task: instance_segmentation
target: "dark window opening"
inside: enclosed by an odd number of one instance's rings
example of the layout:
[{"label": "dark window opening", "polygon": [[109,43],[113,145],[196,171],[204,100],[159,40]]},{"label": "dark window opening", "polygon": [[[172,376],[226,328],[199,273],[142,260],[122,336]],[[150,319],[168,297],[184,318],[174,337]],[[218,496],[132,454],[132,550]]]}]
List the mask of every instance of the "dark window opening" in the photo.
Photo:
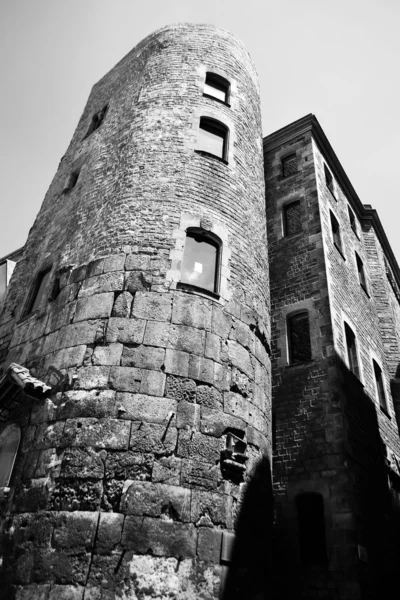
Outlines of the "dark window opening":
[{"label": "dark window opening", "polygon": [[326,185],[332,194],[334,196],[335,196],[334,191],[334,184],[332,175],[326,165],[324,165],[325,180],[326,184]]},{"label": "dark window opening", "polygon": [[310,361],[312,357],[309,320],[307,311],[290,316],[288,319],[288,330],[289,352],[289,361],[291,365]]},{"label": "dark window opening", "polygon": [[313,492],[299,494],[295,500],[297,510],[299,538],[300,554],[301,562],[307,566],[327,566],[327,554],[324,515],[324,503],[321,495]]},{"label": "dark window opening", "polygon": [[212,97],[222,102],[227,103],[229,99],[229,95],[230,85],[228,81],[222,77],[214,73],[208,72],[206,76],[204,88],[204,95]]},{"label": "dark window opening", "polygon": [[343,254],[342,249],[342,245],[340,231],[340,227],[338,222],[336,218],[332,212],[330,212],[331,225],[333,240],[334,244],[339,251]]},{"label": "dark window opening", "polygon": [[297,158],[295,153],[282,158],[282,174],[283,178],[285,178],[295,174],[298,171],[297,166]]},{"label": "dark window opening", "polygon": [[349,366],[350,371],[359,378],[360,374],[358,362],[356,339],[355,335],[353,331],[347,323],[344,324],[345,331],[345,335],[347,354]]},{"label": "dark window opening", "polygon": [[350,224],[352,229],[355,234],[357,234],[357,228],[356,219],[354,214],[350,207],[348,205],[348,211]]},{"label": "dark window opening", "polygon": [[87,132],[84,138],[84,139],[91,135],[91,134],[99,128],[104,120],[105,117],[108,109],[108,105],[106,105],[99,111],[94,115],[93,116]]},{"label": "dark window opening", "polygon": [[188,230],[185,243],[181,273],[181,283],[198,288],[203,289],[216,294],[218,293],[219,279],[220,243],[213,236],[204,232],[196,230]]},{"label": "dark window opening", "polygon": [[376,386],[378,399],[379,400],[379,404],[382,410],[388,415],[388,407],[384,387],[384,383],[381,369],[377,363],[373,359],[373,366]]},{"label": "dark window opening", "polygon": [[223,160],[226,160],[227,152],[227,128],[221,123],[215,120],[203,117],[200,120],[199,134],[198,139],[197,150],[202,151],[215,156]]},{"label": "dark window opening", "polygon": [[46,295],[48,284],[50,279],[51,267],[48,268],[39,273],[36,280],[33,293],[28,306],[27,314],[31,313],[39,309]]},{"label": "dark window opening", "polygon": [[19,426],[15,424],[11,424],[4,429],[0,435],[0,488],[8,487],[11,477],[21,437],[21,431]]},{"label": "dark window opening", "polygon": [[356,261],[358,274],[359,282],[362,288],[367,292],[367,289],[366,280],[363,262],[357,253],[355,253],[356,257]]},{"label": "dark window opening", "polygon": [[68,180],[68,182],[66,186],[63,191],[64,195],[65,194],[69,192],[74,188],[77,183],[79,177],[80,171],[76,170],[71,173],[71,174]]},{"label": "dark window opening", "polygon": [[284,232],[285,236],[289,236],[299,232],[302,230],[301,215],[300,205],[300,201],[296,201],[285,205],[284,208]]}]

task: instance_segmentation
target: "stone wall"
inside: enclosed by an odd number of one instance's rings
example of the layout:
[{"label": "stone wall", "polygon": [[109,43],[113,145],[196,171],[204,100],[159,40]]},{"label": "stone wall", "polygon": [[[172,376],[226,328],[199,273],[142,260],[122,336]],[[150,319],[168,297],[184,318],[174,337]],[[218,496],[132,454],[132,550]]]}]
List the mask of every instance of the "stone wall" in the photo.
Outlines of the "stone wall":
[{"label": "stone wall", "polygon": [[[23,259],[18,264],[6,297],[0,324],[4,370],[12,361],[27,366],[34,375],[53,387],[48,401],[27,401],[9,417],[22,427],[22,440],[4,519],[2,585],[17,597],[58,598],[92,598],[136,597],[215,598],[229,565],[233,535],[252,475],[260,461],[270,456],[269,296],[258,84],[254,68],[243,46],[226,32],[207,26],[182,25],[166,28],[146,38],[94,87],[89,101],[28,238]],[[177,289],[187,226],[194,226],[217,235],[222,244],[219,294]],[[229,126],[229,149],[226,162],[195,151],[201,115],[212,117]],[[36,313],[25,314],[36,276],[44,267],[51,266],[51,300],[45,299]],[[215,71],[231,83],[229,105],[203,95],[206,71]],[[85,138],[92,116],[107,104],[108,109],[102,126]],[[74,188],[64,191],[72,173],[80,172]],[[241,447],[240,457],[231,448],[232,440]]]}]

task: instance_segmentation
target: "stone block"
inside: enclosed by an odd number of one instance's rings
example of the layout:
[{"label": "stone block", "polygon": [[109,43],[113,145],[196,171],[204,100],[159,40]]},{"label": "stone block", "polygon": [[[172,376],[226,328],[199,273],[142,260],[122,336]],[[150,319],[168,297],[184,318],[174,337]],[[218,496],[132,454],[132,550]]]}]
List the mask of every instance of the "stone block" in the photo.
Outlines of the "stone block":
[{"label": "stone block", "polygon": [[177,418],[176,420],[178,429],[198,430],[200,423],[200,406],[183,400],[178,403],[177,410]]},{"label": "stone block", "polygon": [[121,253],[119,254],[111,255],[106,258],[104,262],[104,266],[103,271],[105,273],[117,271],[124,271],[124,267],[126,259],[125,253]]},{"label": "stone block", "polygon": [[221,338],[213,333],[207,331],[206,335],[205,354],[205,358],[209,358],[215,361],[220,362]]},{"label": "stone block", "polygon": [[140,386],[140,393],[145,395],[156,396],[164,396],[165,383],[166,377],[164,373],[159,371],[142,370],[142,378]]},{"label": "stone block", "polygon": [[70,276],[69,281],[70,284],[79,282],[84,280],[86,276],[87,266],[88,265],[81,265],[72,269]]},{"label": "stone block", "polygon": [[194,327],[200,329],[211,330],[211,318],[212,302],[204,298],[175,293],[173,302],[172,323]]},{"label": "stone block", "polygon": [[213,387],[205,385],[198,385],[196,391],[196,401],[199,405],[211,408],[218,409],[222,408],[223,398],[222,394],[217,390]]},{"label": "stone block", "polygon": [[[14,591],[15,595],[13,600],[30,600],[33,598],[36,600],[49,600],[50,584],[32,584],[28,585],[24,585],[23,587],[18,586]],[[76,600],[81,600],[82,596],[81,594],[81,597]],[[55,600],[54,595],[51,600]],[[72,599],[75,600],[72,596]]]},{"label": "stone block", "polygon": [[143,343],[149,346],[155,346],[163,348],[167,348],[169,337],[169,332],[170,324],[157,321],[148,321],[146,327]]},{"label": "stone block", "polygon": [[177,375],[184,377],[187,377],[189,372],[189,360],[190,356],[188,353],[176,350],[167,349],[165,357],[165,372],[170,374]]},{"label": "stone block", "polygon": [[180,485],[181,463],[181,459],[174,456],[165,456],[157,458],[154,462],[152,473],[152,481],[156,483],[163,483],[173,485]]},{"label": "stone block", "polygon": [[222,479],[221,470],[219,464],[212,464],[193,458],[191,459],[182,459],[181,474],[181,485],[193,488],[202,488],[208,490],[216,490],[222,483]]},{"label": "stone block", "polygon": [[229,334],[229,339],[235,340],[240,344],[246,348],[249,348],[250,338],[250,333],[249,326],[242,321],[238,319],[233,319],[233,325]]},{"label": "stone block", "polygon": [[126,344],[141,344],[143,341],[146,321],[137,319],[128,319],[116,317],[109,318],[106,335],[106,343],[119,342]]},{"label": "stone block", "polygon": [[167,424],[171,415],[175,415],[177,403],[173,400],[164,398],[148,396],[139,394],[123,393],[117,393],[117,408],[120,412],[120,419],[127,419],[149,423]]},{"label": "stone block", "polygon": [[101,513],[100,518],[95,550],[98,553],[103,554],[110,553],[118,549],[120,545],[124,520],[124,515],[116,513]]},{"label": "stone block", "polygon": [[134,300],[132,312],[132,317],[150,320],[165,322],[170,321],[172,312],[172,297],[170,294],[162,293],[163,294],[152,292],[137,292]]},{"label": "stone block", "polygon": [[130,254],[126,256],[125,267],[126,271],[143,271],[150,270],[150,258],[151,258],[149,254]]},{"label": "stone block", "polygon": [[110,387],[118,391],[135,392],[139,392],[142,376],[142,370],[131,367],[120,366],[114,366],[110,368],[110,379],[109,377]]},{"label": "stone block", "polygon": [[190,355],[189,363],[188,376],[198,381],[213,384],[214,382],[214,363],[212,360],[202,357],[194,355]]},{"label": "stone block", "polygon": [[176,427],[151,423],[133,422],[131,430],[130,447],[133,452],[150,453],[154,453],[158,457],[165,456],[169,456],[175,449],[177,441],[177,431]]},{"label": "stone block", "polygon": [[176,377],[168,375],[166,380],[165,395],[167,397],[172,398],[178,401],[185,400],[189,402],[194,402],[196,397],[196,383],[191,379]]},{"label": "stone block", "polygon": [[228,339],[229,335],[232,325],[232,319],[231,315],[225,312],[222,308],[215,304],[213,304],[212,310],[212,314],[211,331],[218,336],[223,339]]},{"label": "stone block", "polygon": [[115,399],[116,392],[112,390],[90,391],[75,390],[62,393],[61,400],[57,408],[57,419],[64,419],[76,417],[91,417],[100,418],[116,416]]},{"label": "stone block", "polygon": [[101,455],[90,447],[88,448],[67,448],[62,458],[60,477],[84,479],[88,478],[95,479],[102,479],[104,476],[104,462]]},{"label": "stone block", "polygon": [[121,420],[107,419],[81,418],[83,419],[68,419],[65,425],[62,441],[62,446],[91,446],[95,448],[120,449],[128,449],[130,430],[130,423]]},{"label": "stone block", "polygon": [[208,562],[219,563],[221,551],[221,542],[222,534],[221,530],[205,527],[201,527],[198,531],[197,555],[200,560]]},{"label": "stone block", "polygon": [[50,313],[46,326],[45,330],[45,334],[56,331],[58,329],[70,323],[72,320],[76,306],[76,302],[72,302],[58,308]]},{"label": "stone block", "polygon": [[226,364],[222,364],[215,362],[214,365],[214,384],[217,389],[222,391],[230,389],[231,381],[231,367]]},{"label": "stone block", "polygon": [[99,346],[95,347],[92,357],[92,361],[93,365],[119,365],[120,363],[123,349],[123,345],[119,343],[112,343],[107,346]]},{"label": "stone block", "polygon": [[253,404],[249,402],[249,424],[262,433],[267,434],[268,432],[268,422],[264,414]]},{"label": "stone block", "polygon": [[242,346],[237,342],[233,340],[226,340],[225,344],[222,345],[221,352],[221,358],[223,362],[230,362],[233,366],[237,368],[246,374],[249,378],[253,379],[254,374],[253,371],[253,367],[250,358],[249,352]]},{"label": "stone block", "polygon": [[86,512],[77,512],[72,513],[68,512],[64,512],[58,513],[55,519],[55,526],[52,541],[52,546],[57,550],[61,550],[67,553],[75,554],[87,551],[93,548],[99,515],[95,513],[91,514]]},{"label": "stone block", "polygon": [[238,394],[234,392],[224,392],[224,412],[242,419],[245,421],[248,421],[249,413],[249,400]]},{"label": "stone block", "polygon": [[47,509],[49,493],[48,477],[30,480],[27,480],[18,486],[13,499],[12,512],[18,512],[33,513]]},{"label": "stone block", "polygon": [[201,422],[200,429],[202,433],[215,437],[220,437],[225,434],[228,429],[234,429],[246,432],[246,422],[239,418],[225,413],[220,410],[216,410],[202,405],[201,410]]},{"label": "stone block", "polygon": [[215,464],[220,458],[220,453],[222,449],[221,444],[219,439],[202,434],[198,432],[192,433],[183,429],[179,431],[177,455],[183,458],[195,458],[198,460],[211,464]]},{"label": "stone block", "polygon": [[[83,600],[83,596],[85,589],[83,586],[69,585],[60,585],[54,584],[51,588],[49,593],[48,600]],[[38,596],[32,596],[36,600]]]},{"label": "stone block", "polygon": [[233,524],[232,517],[232,499],[229,495],[200,490],[192,490],[191,517],[191,521],[198,526],[204,526],[208,527],[217,526],[221,526],[227,528],[232,528]]},{"label": "stone block", "polygon": [[60,446],[61,439],[63,438],[65,424],[64,420],[60,422],[39,424],[36,429],[35,434],[33,445],[34,449],[42,449],[58,447]]},{"label": "stone block", "polygon": [[130,366],[140,368],[155,370],[160,370],[164,363],[165,351],[163,348],[159,348],[147,346],[141,346],[137,348],[124,347],[121,363],[124,366]]},{"label": "stone block", "polygon": [[78,294],[78,298],[89,297],[96,294],[110,292],[122,291],[124,283],[124,272],[112,272],[110,273],[106,273],[92,277],[83,281],[82,285]]},{"label": "stone block", "polygon": [[110,371],[110,367],[106,366],[89,366],[80,368],[77,373],[77,378],[75,384],[75,389],[84,389],[89,390],[96,389],[107,388]]},{"label": "stone block", "polygon": [[118,480],[113,479],[111,480],[106,480],[104,483],[104,491],[101,506],[102,510],[116,512],[120,512],[120,503],[122,495],[124,485],[124,481]]},{"label": "stone block", "polygon": [[98,328],[101,321],[91,321],[87,322],[82,322],[67,325],[61,328],[58,339],[58,348],[64,348],[86,344],[94,344],[95,339]]},{"label": "stone block", "polygon": [[174,324],[170,326],[169,335],[168,347],[174,349],[183,351],[202,356],[204,355],[205,337],[205,331],[191,327]]},{"label": "stone block", "polygon": [[141,553],[149,553],[149,550],[155,556],[174,556],[178,558],[190,557],[191,558],[195,557],[197,536],[195,527],[191,524],[146,517],[126,516],[122,537],[122,547]]},{"label": "stone block", "polygon": [[143,481],[150,479],[153,465],[153,457],[149,455],[137,453],[131,451],[117,452],[113,451],[107,453],[105,464],[105,475],[107,479],[120,479],[124,480],[129,479],[135,479]]},{"label": "stone block", "polygon": [[90,297],[79,298],[78,300],[74,317],[74,322],[92,319],[96,319],[108,317],[110,316],[114,300],[114,292],[109,292],[107,293],[100,293]]},{"label": "stone block", "polygon": [[161,517],[166,520],[171,521],[189,522],[190,518],[190,509],[191,491],[187,488],[151,482],[130,481],[125,483],[125,492],[122,497],[121,502],[121,513],[139,516]]},{"label": "stone block", "polygon": [[149,291],[151,287],[152,279],[152,275],[148,272],[136,271],[126,272],[125,279],[125,289],[134,295],[138,292],[143,291]]},{"label": "stone block", "polygon": [[105,259],[103,258],[99,258],[90,262],[87,266],[86,277],[89,278],[102,273],[103,271]]},{"label": "stone block", "polygon": [[40,451],[37,459],[37,463],[36,468],[34,474],[35,478],[50,477],[54,478],[58,476],[60,471],[61,463],[60,459],[57,453],[55,448],[51,448]]},{"label": "stone block", "polygon": [[125,318],[129,318],[131,314],[131,310],[133,299],[133,295],[125,291],[118,295],[114,303],[111,315],[113,317]]}]

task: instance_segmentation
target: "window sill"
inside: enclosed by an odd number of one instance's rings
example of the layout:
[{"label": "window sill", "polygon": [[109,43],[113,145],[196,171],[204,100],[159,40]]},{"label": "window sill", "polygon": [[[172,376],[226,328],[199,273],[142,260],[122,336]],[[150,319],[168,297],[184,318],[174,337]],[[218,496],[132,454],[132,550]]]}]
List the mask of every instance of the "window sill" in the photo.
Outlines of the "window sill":
[{"label": "window sill", "polygon": [[228,102],[215,97],[216,96],[210,95],[212,94],[203,93],[203,96],[211,99],[221,104],[226,106],[226,107],[230,108],[231,106]]},{"label": "window sill", "polygon": [[225,160],[225,159],[218,156],[209,152],[202,150],[194,149],[195,153],[208,157],[212,158],[226,165],[228,165],[228,161]]},{"label": "window sill", "polygon": [[176,289],[189,293],[202,296],[213,300],[220,301],[220,295],[216,293],[194,285],[181,282],[177,282]]}]

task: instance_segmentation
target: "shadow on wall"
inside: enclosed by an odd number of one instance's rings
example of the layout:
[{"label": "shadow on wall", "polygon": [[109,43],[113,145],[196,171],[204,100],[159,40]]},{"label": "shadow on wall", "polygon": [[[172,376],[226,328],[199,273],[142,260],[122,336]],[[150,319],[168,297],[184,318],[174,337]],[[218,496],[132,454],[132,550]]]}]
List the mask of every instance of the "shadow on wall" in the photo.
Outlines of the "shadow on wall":
[{"label": "shadow on wall", "polygon": [[271,598],[271,556],[273,505],[271,471],[270,463],[268,457],[263,457],[259,462],[248,484],[236,524],[236,538],[231,561],[226,576],[221,600],[266,600]]},{"label": "shadow on wall", "polygon": [[[378,600],[391,597],[390,590],[397,589],[400,558],[400,478],[388,465],[385,445],[382,440],[377,413],[380,409],[365,392],[362,384],[337,355],[329,361],[314,361],[300,369],[286,369],[275,397],[275,407],[290,397],[292,421],[306,422],[297,447],[283,451],[295,457],[283,467],[278,464],[274,473],[276,489],[276,521],[274,527],[273,562],[274,599],[286,600],[295,598],[337,600]],[[298,498],[305,491],[310,497],[319,495],[322,502],[322,519],[325,529],[320,539],[326,540],[325,560],[319,560],[312,541],[316,539],[313,530],[315,522],[312,512],[307,515],[308,523],[301,523]],[[317,371],[326,373],[320,380],[313,402],[316,408],[307,413],[307,419],[300,420],[305,409],[303,392],[314,378]],[[383,414],[383,425],[398,441],[397,424]],[[286,446],[290,448],[291,434],[286,425]]]}]

